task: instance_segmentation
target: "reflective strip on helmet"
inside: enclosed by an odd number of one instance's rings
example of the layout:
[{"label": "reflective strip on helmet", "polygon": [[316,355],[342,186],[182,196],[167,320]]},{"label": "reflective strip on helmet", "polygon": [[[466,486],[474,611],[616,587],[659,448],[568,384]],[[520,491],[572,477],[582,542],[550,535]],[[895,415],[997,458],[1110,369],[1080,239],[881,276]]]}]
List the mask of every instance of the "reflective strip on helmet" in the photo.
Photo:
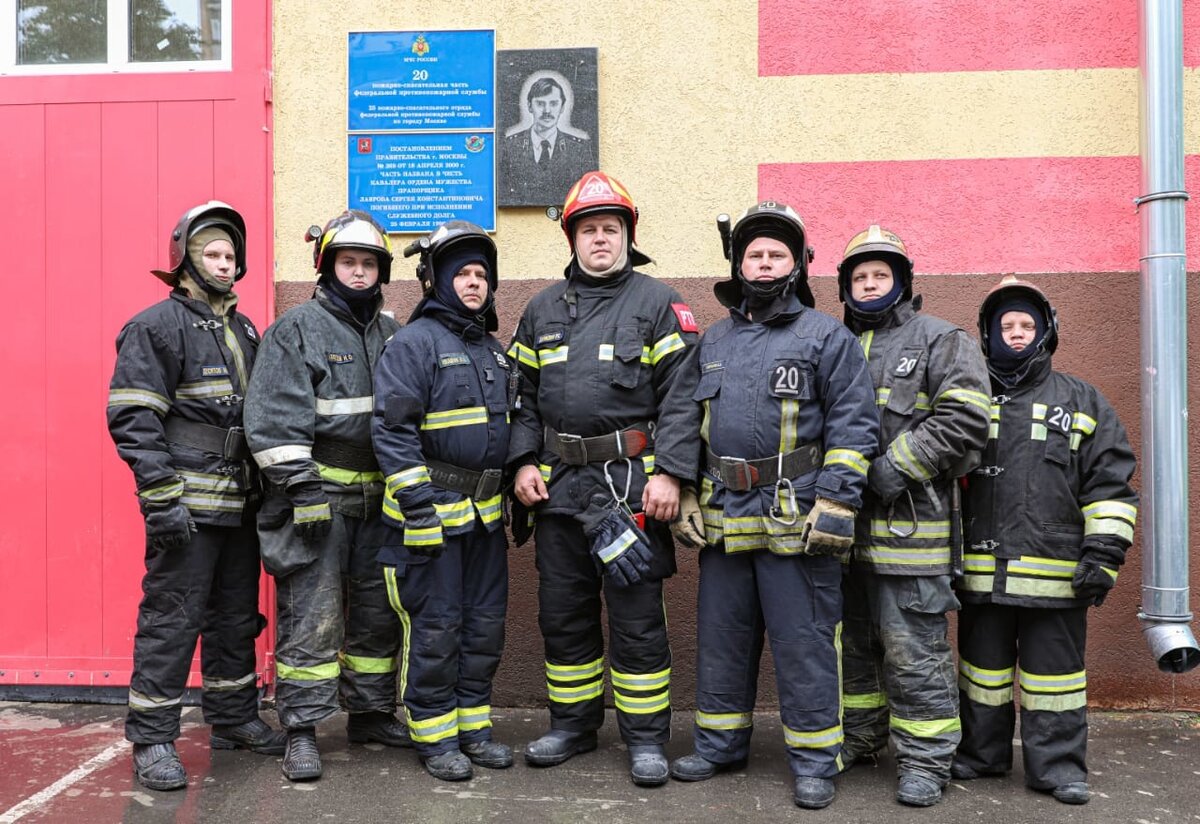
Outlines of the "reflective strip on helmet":
[{"label": "reflective strip on helmet", "polygon": [[294,508],[294,520],[296,524],[302,524],[311,523],[323,520],[327,520],[331,518],[330,504],[327,501],[319,504],[304,506],[298,506]]},{"label": "reflective strip on helmet", "polygon": [[233,386],[228,378],[215,380],[191,382],[178,384],[175,391],[175,398],[180,399],[199,399],[223,397],[233,394]]},{"label": "reflective strip on helmet", "polygon": [[490,704],[477,707],[458,707],[457,713],[458,728],[460,732],[491,728],[492,722],[490,716]]},{"label": "reflective strip on helmet", "polygon": [[869,463],[863,454],[855,450],[843,448],[834,448],[825,453],[824,468],[836,465],[843,465],[865,476],[869,470]]},{"label": "reflective strip on helmet", "polygon": [[609,563],[621,555],[639,539],[632,529],[626,529],[614,540],[607,545],[598,550],[596,554],[603,563]]},{"label": "reflective strip on helmet", "polygon": [[888,705],[886,695],[882,692],[871,692],[869,693],[843,693],[842,698],[842,702],[845,709],[874,709],[883,708]]},{"label": "reflective strip on helmet", "polygon": [[251,672],[237,679],[229,679],[202,677],[202,686],[204,690],[220,692],[225,691],[236,691],[246,687],[255,685],[258,677],[256,672]]},{"label": "reflective strip on helmet", "polygon": [[163,417],[170,411],[171,403],[167,398],[159,394],[148,390],[136,388],[114,388],[110,390],[107,406],[113,408],[131,406],[148,408]]},{"label": "reflective strip on helmet", "polygon": [[516,360],[521,364],[536,369],[540,368],[537,352],[533,349],[519,342],[514,342],[510,347],[508,351],[508,356]]},{"label": "reflective strip on helmet", "polygon": [[729,713],[710,713],[697,710],[694,716],[696,726],[703,729],[722,731],[741,729],[751,729],[753,725],[753,716],[751,712]]},{"label": "reflective strip on helmet", "polygon": [[172,501],[180,497],[184,491],[184,483],[182,479],[177,478],[165,484],[142,490],[137,493],[141,500],[151,503]]},{"label": "reflective strip on helmet", "polygon": [[458,709],[427,719],[419,720],[412,717],[411,712],[407,713],[408,725],[411,737],[414,742],[425,744],[430,744],[458,736],[459,731],[458,722]]},{"label": "reflective strip on helmet", "polygon": [[474,407],[427,413],[420,426],[420,430],[435,430],[472,425],[486,425],[488,421],[488,415],[486,407]]},{"label": "reflective strip on helmet", "polygon": [[951,388],[940,394],[934,402],[935,406],[944,401],[952,401],[967,404],[990,412],[991,406],[991,397],[981,392],[960,388]]},{"label": "reflective strip on helmet", "polygon": [[545,662],[546,677],[553,680],[566,682],[581,681],[602,676],[604,669],[602,657],[593,661],[577,665],[568,665],[554,664],[550,662]]},{"label": "reflective strip on helmet", "polygon": [[393,657],[371,657],[354,655],[342,652],[339,656],[342,669],[363,674],[386,674],[395,672],[397,668],[397,659]]},{"label": "reflective strip on helmet", "polygon": [[663,358],[672,353],[684,349],[686,345],[679,333],[673,332],[655,343],[650,352],[650,361],[651,365],[657,365]]},{"label": "reflective strip on helmet", "polygon": [[915,480],[922,481],[930,479],[932,474],[917,457],[911,445],[911,432],[906,431],[894,440],[889,446],[887,450],[888,455],[899,470],[910,478]]},{"label": "reflective strip on helmet", "polygon": [[291,666],[276,658],[275,668],[278,678],[283,680],[304,681],[314,681],[335,679],[339,676],[341,668],[337,660],[330,662],[306,666]]},{"label": "reflective strip on helmet", "polygon": [[957,715],[951,718],[920,720],[905,719],[898,717],[894,711],[890,713],[890,725],[891,729],[907,733],[915,738],[924,739],[936,739],[961,730],[961,721]]},{"label": "reflective strip on helmet", "polygon": [[785,742],[788,747],[806,749],[820,749],[839,745],[844,741],[843,728],[840,723],[824,729],[812,731],[804,731],[796,730],[785,725],[784,730]]},{"label": "reflective strip on helmet", "polygon": [[629,714],[650,714],[670,709],[669,690],[649,695],[632,695],[621,692],[614,687],[613,697],[616,710]]},{"label": "reflective strip on helmet", "polygon": [[386,479],[386,493],[391,496],[398,490],[418,485],[422,483],[431,483],[431,478],[426,465],[420,464],[390,475]]},{"label": "reflective strip on helmet", "polygon": [[311,460],[312,454],[312,445],[300,445],[284,445],[270,448],[253,453],[252,457],[260,468],[266,468],[281,463],[294,460]]},{"label": "reflective strip on helmet", "polygon": [[369,396],[335,399],[315,398],[315,411],[317,415],[325,416],[363,414],[368,414],[372,412],[374,407],[374,396]]},{"label": "reflective strip on helmet", "polygon": [[558,703],[577,703],[602,697],[604,687],[603,680],[601,679],[594,682],[573,687],[567,687],[558,685],[547,680],[546,686],[549,700]]},{"label": "reflective strip on helmet", "polygon": [[138,712],[150,712],[180,705],[182,701],[182,695],[175,698],[168,698],[152,697],[131,689],[128,694],[128,705],[131,710]]},{"label": "reflective strip on helmet", "polygon": [[562,346],[555,348],[538,350],[537,355],[539,363],[539,368],[552,364],[565,363],[568,358],[568,354],[569,346]]},{"label": "reflective strip on helmet", "polygon": [[642,674],[633,674],[623,673],[610,668],[611,681],[614,688],[627,691],[634,690],[643,690],[660,689],[669,685],[671,669],[667,668],[657,672]]}]

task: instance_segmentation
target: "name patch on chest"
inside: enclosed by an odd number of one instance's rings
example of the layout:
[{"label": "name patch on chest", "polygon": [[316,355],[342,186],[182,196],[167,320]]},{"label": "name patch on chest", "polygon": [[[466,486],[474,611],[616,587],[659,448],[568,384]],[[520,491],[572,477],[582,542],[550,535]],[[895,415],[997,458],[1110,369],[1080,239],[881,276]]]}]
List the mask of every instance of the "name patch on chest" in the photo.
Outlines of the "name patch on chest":
[{"label": "name patch on chest", "polygon": [[223,365],[219,365],[215,366],[202,366],[202,376],[207,377],[228,376],[229,372],[227,366]]},{"label": "name patch on chest", "polygon": [[439,353],[438,358],[438,364],[440,368],[464,365],[468,365],[470,362],[469,356],[464,353]]},{"label": "name patch on chest", "polygon": [[332,364],[346,364],[354,362],[356,356],[352,353],[340,353],[331,352],[327,353],[327,361]]},{"label": "name patch on chest", "polygon": [[536,346],[541,346],[562,341],[565,336],[565,330],[558,330],[547,332],[537,336],[536,341]]},{"label": "name patch on chest", "polygon": [[701,370],[702,374],[706,374],[724,369],[723,361],[714,361],[701,364]]}]

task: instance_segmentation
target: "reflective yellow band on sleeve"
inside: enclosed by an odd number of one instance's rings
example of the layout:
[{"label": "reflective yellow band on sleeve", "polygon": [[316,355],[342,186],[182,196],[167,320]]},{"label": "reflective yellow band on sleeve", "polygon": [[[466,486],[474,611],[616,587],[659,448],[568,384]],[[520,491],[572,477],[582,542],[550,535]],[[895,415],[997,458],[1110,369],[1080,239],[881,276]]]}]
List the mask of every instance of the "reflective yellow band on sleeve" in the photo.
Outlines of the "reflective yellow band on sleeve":
[{"label": "reflective yellow band on sleeve", "polygon": [[910,441],[911,432],[904,432],[890,444],[887,451],[898,470],[910,478],[920,481],[927,480],[932,477],[932,473],[924,466],[913,451]]},{"label": "reflective yellow band on sleeve", "polygon": [[462,426],[475,425],[486,425],[488,421],[488,415],[486,407],[471,407],[465,408],[433,412],[426,414],[420,426],[420,430],[437,430]]},{"label": "reflective yellow band on sleeve", "polygon": [[513,358],[523,365],[536,369],[540,367],[538,357],[535,350],[521,343],[514,342],[508,351],[508,356]]},{"label": "reflective yellow band on sleeve", "polygon": [[368,414],[372,412],[374,407],[374,395],[348,398],[333,399],[315,398],[315,411],[317,415],[324,416],[363,414]]},{"label": "reflective yellow band on sleeve", "polygon": [[569,346],[561,346],[556,348],[537,350],[537,356],[540,368],[551,364],[566,363],[568,359]]},{"label": "reflective yellow band on sleeve", "polygon": [[149,503],[172,501],[180,497],[184,491],[184,483],[182,479],[175,479],[168,483],[142,490],[137,493],[139,498]]},{"label": "reflective yellow band on sleeve", "polygon": [[685,348],[685,344],[681,336],[677,332],[673,332],[656,342],[650,352],[650,361],[651,365],[657,365],[663,358],[672,353],[681,350]]},{"label": "reflective yellow band on sleeve", "polygon": [[392,495],[398,490],[424,483],[431,483],[431,478],[426,465],[420,464],[387,476],[386,481],[386,488],[387,494]]},{"label": "reflective yellow band on sleeve", "polygon": [[1081,511],[1085,518],[1120,518],[1132,525],[1136,525],[1137,507],[1118,500],[1101,500],[1082,506]]},{"label": "reflective yellow band on sleeve", "polygon": [[164,417],[170,411],[171,401],[164,396],[146,389],[132,388],[114,388],[110,390],[107,404],[109,408],[130,406],[147,408]]},{"label": "reflective yellow band on sleeve", "polygon": [[842,448],[836,448],[828,451],[825,455],[824,466],[843,465],[852,469],[865,476],[869,470],[869,463],[863,454],[854,450]]},{"label": "reflective yellow band on sleeve", "polygon": [[544,483],[549,483],[552,475],[552,469],[549,465],[543,464],[539,464],[538,469]]},{"label": "reflective yellow band on sleeve", "polygon": [[951,401],[974,406],[990,413],[991,407],[991,397],[981,392],[959,388],[952,388],[943,392],[935,401],[935,406],[945,401]]},{"label": "reflective yellow band on sleeve", "polygon": [[233,394],[232,384],[228,378],[217,380],[182,383],[178,384],[175,390],[175,398],[180,399],[202,399],[228,396]]},{"label": "reflective yellow band on sleeve", "polygon": [[312,450],[311,445],[294,445],[290,444],[270,448],[253,453],[252,457],[260,468],[264,468],[281,463],[294,460],[312,460]]}]

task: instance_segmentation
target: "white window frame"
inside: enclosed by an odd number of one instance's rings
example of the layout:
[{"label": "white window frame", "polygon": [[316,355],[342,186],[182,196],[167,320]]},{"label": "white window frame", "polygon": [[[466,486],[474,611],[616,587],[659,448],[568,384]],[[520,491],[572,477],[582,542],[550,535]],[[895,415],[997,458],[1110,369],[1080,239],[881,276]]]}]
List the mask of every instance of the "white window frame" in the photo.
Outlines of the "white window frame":
[{"label": "white window frame", "polygon": [[0,76],[92,75],[209,72],[231,71],[233,46],[232,37],[232,0],[221,0],[221,34],[222,56],[219,60],[148,62],[129,62],[129,24],[130,0],[107,0],[107,46],[108,60],[104,63],[86,63],[17,65],[17,0],[0,0]]}]

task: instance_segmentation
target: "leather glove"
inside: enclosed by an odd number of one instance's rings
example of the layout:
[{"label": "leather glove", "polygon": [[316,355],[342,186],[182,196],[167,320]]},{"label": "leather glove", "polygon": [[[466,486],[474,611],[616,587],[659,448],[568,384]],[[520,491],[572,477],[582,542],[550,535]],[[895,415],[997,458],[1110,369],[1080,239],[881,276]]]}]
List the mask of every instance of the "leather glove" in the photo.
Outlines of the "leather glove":
[{"label": "leather glove", "polygon": [[853,544],[855,520],[856,514],[853,509],[839,502],[824,498],[818,497],[808,515],[802,529],[802,540],[805,545],[804,554],[842,556],[849,552]]},{"label": "leather glove", "polygon": [[1097,560],[1091,559],[1086,557],[1078,563],[1072,579],[1072,585],[1078,598],[1091,600],[1095,607],[1101,606],[1107,596],[1108,592],[1116,583],[1117,571],[1102,564]]},{"label": "leather glove", "polygon": [[332,516],[328,498],[319,481],[306,481],[287,487],[287,493],[293,505],[293,520],[295,532],[306,542],[316,542],[327,536],[332,528]]},{"label": "leather glove", "polygon": [[164,505],[160,504],[151,506],[143,502],[141,507],[145,522],[146,533],[152,547],[159,550],[169,550],[181,548],[190,543],[192,534],[197,528],[186,507],[177,499]]},{"label": "leather glove", "polygon": [[670,526],[671,531],[676,540],[685,547],[693,549],[702,549],[706,543],[705,529],[696,491],[689,487],[682,487],[680,491],[679,506],[679,515]]},{"label": "leather glove", "polygon": [[591,544],[591,552],[604,573],[616,587],[625,587],[646,581],[651,571],[650,563],[653,557],[648,538],[623,508],[612,503],[604,503],[604,498],[595,499],[587,510],[576,518],[582,523]]},{"label": "leather glove", "polygon": [[871,462],[868,475],[868,486],[883,503],[889,503],[896,499],[907,487],[907,481],[904,475],[898,471],[885,454],[876,458]]},{"label": "leather glove", "polygon": [[444,543],[441,520],[432,505],[409,510],[404,513],[404,545],[411,553],[438,557],[444,549]]}]

